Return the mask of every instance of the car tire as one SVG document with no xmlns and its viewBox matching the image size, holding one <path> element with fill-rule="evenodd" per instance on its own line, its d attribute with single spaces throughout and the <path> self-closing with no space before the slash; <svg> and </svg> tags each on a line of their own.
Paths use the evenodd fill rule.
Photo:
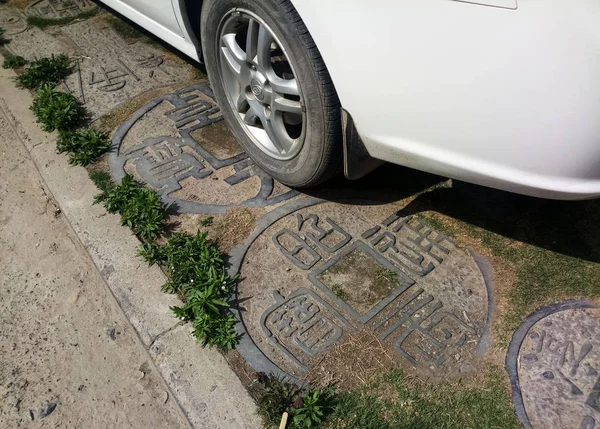
<svg viewBox="0 0 600 429">
<path fill-rule="evenodd" d="M 294 7 L 288 0 L 204 0 L 201 13 L 201 39 L 206 67 L 215 96 L 234 136 L 256 164 L 278 181 L 292 187 L 310 187 L 329 179 L 341 170 L 342 152 L 341 106 L 333 84 L 317 47 Z"/>
</svg>

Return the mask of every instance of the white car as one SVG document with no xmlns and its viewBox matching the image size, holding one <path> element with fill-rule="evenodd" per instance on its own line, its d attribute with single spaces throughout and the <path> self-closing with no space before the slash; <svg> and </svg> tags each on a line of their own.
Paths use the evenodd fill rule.
<svg viewBox="0 0 600 429">
<path fill-rule="evenodd" d="M 600 0 L 376 0 L 372 2 L 361 0 L 101 0 L 108 5 L 189 56 L 205 63 L 213 90 L 234 135 L 256 163 L 280 182 L 295 187 L 313 186 L 333 176 L 343 167 L 348 178 L 357 178 L 386 161 L 477 184 L 535 196 L 560 199 L 583 199 L 600 197 Z"/>
</svg>

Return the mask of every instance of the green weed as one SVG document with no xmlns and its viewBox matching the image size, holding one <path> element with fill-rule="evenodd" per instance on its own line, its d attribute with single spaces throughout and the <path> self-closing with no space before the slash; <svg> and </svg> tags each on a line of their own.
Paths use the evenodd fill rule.
<svg viewBox="0 0 600 429">
<path fill-rule="evenodd" d="M 153 243 L 145 243 L 138 249 L 138 254 L 151 265 L 158 264 L 164 267 L 169 275 L 169 280 L 162 288 L 164 292 L 178 294 L 184 303 L 183 307 L 171 307 L 172 310 L 179 319 L 192 322 L 194 329 L 193 334 L 204 346 L 212 345 L 225 349 L 231 349 L 238 343 L 238 337 L 234 328 L 234 320 L 231 314 L 225 313 L 232 291 L 232 287 L 237 277 L 231 278 L 227 274 L 223 257 L 215 245 L 208 240 L 206 233 L 198 233 L 195 237 L 177 232 L 170 236 L 166 245 L 157 245 Z"/>
<path fill-rule="evenodd" d="M 24 57 L 16 55 L 8 54 L 7 56 L 6 54 L 2 67 L 5 69 L 14 69 L 23 67 L 27 62 Z"/>
<path fill-rule="evenodd" d="M 249 386 L 250 392 L 257 402 L 258 414 L 262 418 L 265 428 L 278 428 L 283 413 L 288 412 L 292 417 L 287 426 L 288 429 L 316 428 L 322 427 L 328 416 L 335 410 L 336 399 L 335 391 L 331 388 L 320 390 L 312 388 L 301 388 L 295 385 L 270 374 L 259 373 L 256 380 Z"/>
<path fill-rule="evenodd" d="M 80 125 L 85 119 L 85 113 L 79 102 L 71 95 L 55 90 L 51 85 L 45 84 L 36 91 L 33 104 L 30 109 L 34 112 L 38 122 L 44 131 L 50 132 L 56 129 L 61 130 L 66 130 Z"/>
<path fill-rule="evenodd" d="M 335 284 L 332 286 L 332 290 L 337 297 L 343 300 L 346 300 L 348 297 L 348 295 L 339 284 Z"/>
<path fill-rule="evenodd" d="M 382 276 L 391 281 L 393 281 L 397 279 L 397 273 L 394 271 L 393 270 L 385 269 L 382 274 Z"/>
<path fill-rule="evenodd" d="M 307 393 L 303 400 L 302 406 L 298 408 L 292 409 L 293 422 L 296 426 L 301 427 L 308 428 L 319 425 L 323 420 L 325 413 L 323 405 L 320 405 L 320 392 L 317 390 L 312 390 Z"/>
<path fill-rule="evenodd" d="M 102 203 L 109 213 L 119 213 L 121 216 L 121 224 L 129 226 L 136 235 L 143 241 L 150 241 L 156 239 L 163 233 L 164 227 L 164 221 L 167 215 L 164 205 L 161 200 L 159 195 L 155 192 L 138 184 L 131 175 L 126 175 L 119 185 L 109 184 L 102 178 L 104 190 L 101 188 L 101 194 L 97 195 L 95 199 L 95 203 Z"/>
<path fill-rule="evenodd" d="M 28 68 L 20 75 L 16 79 L 17 86 L 21 88 L 36 89 L 46 84 L 55 86 L 68 76 L 72 70 L 72 64 L 70 59 L 67 55 L 61 54 L 57 56 L 47 57 L 31 62 Z"/>
<path fill-rule="evenodd" d="M 202 218 L 199 223 L 203 226 L 208 226 L 212 225 L 214 218 L 213 216 L 207 216 L 203 218 Z"/>
<path fill-rule="evenodd" d="M 111 143 L 107 136 L 104 132 L 93 129 L 83 129 L 74 131 L 65 131 L 60 133 L 57 142 L 57 149 L 58 153 L 69 152 L 69 164 L 76 165 L 86 166 L 96 161 L 98 157 L 110 149 Z"/>
</svg>

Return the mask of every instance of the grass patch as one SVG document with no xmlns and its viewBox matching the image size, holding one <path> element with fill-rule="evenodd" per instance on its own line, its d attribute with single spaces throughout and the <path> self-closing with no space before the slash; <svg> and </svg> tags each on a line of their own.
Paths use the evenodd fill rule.
<svg viewBox="0 0 600 429">
<path fill-rule="evenodd" d="M 455 429 L 469 428 L 488 429 L 517 429 L 522 427 L 515 417 L 509 394 L 505 389 L 502 370 L 495 368 L 490 370 L 480 386 L 474 387 L 447 384 L 434 387 L 417 382 L 408 383 L 400 371 L 393 371 L 356 391 L 341 393 L 335 411 L 325 428 L 364 429 L 415 429 L 432 428 Z"/>
<path fill-rule="evenodd" d="M 199 220 L 199 222 L 201 226 L 208 226 L 212 225 L 214 218 L 213 216 L 207 216 L 203 218 Z"/>
<path fill-rule="evenodd" d="M 72 71 L 72 64 L 70 58 L 64 54 L 59 54 L 61 55 L 44 58 L 31 62 L 28 68 L 20 75 L 16 79 L 17 86 L 21 88 L 36 89 L 44 85 L 50 85 L 55 86 L 68 76 Z"/>
<path fill-rule="evenodd" d="M 10 55 L 6 55 L 2 66 L 5 69 L 15 69 L 20 68 L 26 65 L 27 62 L 24 57 L 16 55 L 8 54 Z"/>
<path fill-rule="evenodd" d="M 224 349 L 231 349 L 238 343 L 238 336 L 234 328 L 234 317 L 225 311 L 229 306 L 227 302 L 233 291 L 233 285 L 237 277 L 231 279 L 227 274 L 223 256 L 214 244 L 209 241 L 206 233 L 197 233 L 195 237 L 177 232 L 170 236 L 166 245 L 159 245 L 152 243 L 145 243 L 139 249 L 138 254 L 148 263 L 161 265 L 169 275 L 169 280 L 162 288 L 164 292 L 178 295 L 185 304 L 181 307 L 170 307 L 177 318 L 193 323 L 193 334 L 204 346 L 211 345 Z"/>
<path fill-rule="evenodd" d="M 66 17 L 51 19 L 53 18 L 33 17 L 27 17 L 27 23 L 32 26 L 42 29 L 52 26 L 62 26 L 70 23 L 76 20 L 82 20 L 90 18 L 94 16 L 98 13 L 98 9 L 96 8 L 90 11 L 83 12 L 75 16 L 70 17 Z"/>
<path fill-rule="evenodd" d="M 60 133 L 57 142 L 57 151 L 60 153 L 68 152 L 69 156 L 69 164 L 76 165 L 86 166 L 96 161 L 98 157 L 110 149 L 111 143 L 107 136 L 104 132 L 93 129 L 82 129 L 74 131 L 65 131 Z"/>
<path fill-rule="evenodd" d="M 334 389 L 328 388 L 321 390 L 314 388 L 300 388 L 294 384 L 289 383 L 274 376 L 259 373 L 249 387 L 250 392 L 257 402 L 258 413 L 262 420 L 265 428 L 278 428 L 283 413 L 288 412 L 291 417 L 286 427 L 288 429 L 317 428 L 322 427 L 331 413 L 335 410 L 336 396 Z"/>
<path fill-rule="evenodd" d="M 131 175 L 126 175 L 119 185 L 107 181 L 101 173 L 97 173 L 95 181 L 99 181 L 103 186 L 98 186 L 102 192 L 95 197 L 94 203 L 102 203 L 109 213 L 119 213 L 121 217 L 121 225 L 127 225 L 142 241 L 150 241 L 159 238 L 164 230 L 164 224 L 167 214 L 159 195 L 155 192 L 138 184 Z"/>
<path fill-rule="evenodd" d="M 36 91 L 33 103 L 30 108 L 36 117 L 37 121 L 43 130 L 49 132 L 56 130 L 66 130 L 74 128 L 84 123 L 86 119 L 86 114 L 83 108 L 77 100 L 72 95 L 58 91 L 50 85 L 45 84 Z"/>
<path fill-rule="evenodd" d="M 600 239 L 600 201 L 563 202 L 531 198 L 459 183 L 454 185 L 452 189 L 439 189 L 422 195 L 406 207 L 403 212 L 416 215 L 438 231 L 467 244 L 476 243 L 499 262 L 494 271 L 495 282 L 503 287 L 498 290 L 497 302 L 500 317 L 494 327 L 498 340 L 505 344 L 525 317 L 538 307 L 569 298 L 600 299 L 600 252 L 597 245 Z M 510 272 L 502 272 L 503 267 Z"/>
</svg>

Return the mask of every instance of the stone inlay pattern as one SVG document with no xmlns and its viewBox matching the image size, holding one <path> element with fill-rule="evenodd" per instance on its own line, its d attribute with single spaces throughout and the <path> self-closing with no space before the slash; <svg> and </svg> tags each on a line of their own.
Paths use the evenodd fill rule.
<svg viewBox="0 0 600 429">
<path fill-rule="evenodd" d="M 89 0 L 36 0 L 27 6 L 25 10 L 25 15 L 33 17 L 39 17 L 49 19 L 72 18 L 86 12 L 90 12 L 98 7 L 93 1 Z"/>
<path fill-rule="evenodd" d="M 24 16 L 17 10 L 0 5 L 0 28 L 5 30 L 4 36 L 6 37 L 21 33 L 27 29 L 27 24 L 26 17 Z"/>
<path fill-rule="evenodd" d="M 321 365 L 334 344 L 341 345 L 353 334 L 368 329 L 400 364 L 423 373 L 440 376 L 448 372 L 467 372 L 473 369 L 473 361 L 485 351 L 488 343 L 491 296 L 489 281 L 481 269 L 486 263 L 413 216 L 404 216 L 397 206 L 344 205 L 308 197 L 290 202 L 263 217 L 245 244 L 233 251 L 231 273 L 239 273 L 236 314 L 240 318 L 239 329 L 243 334 L 238 350 L 256 370 L 302 379 L 317 365 Z"/>
<path fill-rule="evenodd" d="M 167 205 L 175 204 L 181 213 L 217 214 L 236 207 L 263 207 L 279 203 L 297 195 L 296 191 L 286 190 L 274 196 L 275 182 L 255 165 L 239 147 L 230 148 L 228 153 L 222 146 L 214 147 L 214 142 L 197 136 L 197 131 L 215 124 L 222 120 L 220 109 L 214 101 L 212 91 L 207 83 L 192 85 L 176 92 L 153 100 L 133 114 L 131 118 L 120 126 L 113 138 L 113 149 L 109 156 L 109 163 L 114 179 L 121 181 L 129 166 L 141 180 L 157 190 Z M 150 130 L 152 135 L 126 148 L 122 145 L 138 121 L 145 121 L 143 127 Z M 185 191 L 187 187 L 191 188 L 188 199 L 176 196 L 177 191 Z M 159 123 L 164 126 L 151 125 Z"/>
<path fill-rule="evenodd" d="M 513 399 L 517 416 L 526 428 L 596 429 L 600 427 L 600 313 L 593 302 L 570 300 L 543 307 L 528 317 L 525 321 L 515 332 L 507 355 L 506 364 L 513 390 Z"/>
</svg>

